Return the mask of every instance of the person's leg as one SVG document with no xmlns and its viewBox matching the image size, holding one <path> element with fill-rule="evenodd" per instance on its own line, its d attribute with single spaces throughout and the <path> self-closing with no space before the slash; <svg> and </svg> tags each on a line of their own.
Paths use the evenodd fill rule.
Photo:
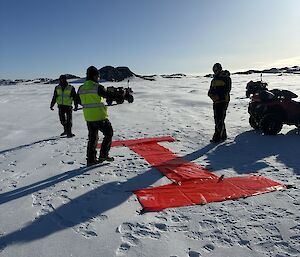
<svg viewBox="0 0 300 257">
<path fill-rule="evenodd" d="M 222 106 L 222 111 L 220 116 L 221 120 L 221 131 L 220 136 L 221 140 L 223 140 L 227 139 L 227 135 L 225 123 L 226 113 L 228 107 L 228 103 L 223 103 Z"/>
<path fill-rule="evenodd" d="M 220 112 L 219 103 L 214 103 L 213 105 L 214 117 L 215 127 L 215 131 L 213 136 L 212 141 L 219 141 L 220 139 Z"/>
<path fill-rule="evenodd" d="M 218 142 L 226 139 L 227 137 L 225 125 L 224 119 L 225 121 L 227 106 L 229 104 L 225 103 L 214 103 L 213 107 L 214 111 L 215 128 L 215 132 L 212 140 L 210 141 L 217 142 Z"/>
<path fill-rule="evenodd" d="M 88 135 L 87 154 L 87 164 L 90 165 L 95 164 L 96 162 L 96 148 L 98 141 L 98 130 L 97 126 L 95 122 L 87 122 L 88 131 Z"/>
<path fill-rule="evenodd" d="M 111 146 L 113 134 L 113 129 L 111 124 L 109 120 L 106 120 L 99 122 L 99 130 L 103 133 L 104 137 L 101 145 L 100 154 L 100 158 L 107 158 L 109 155 L 109 153 Z"/>
<path fill-rule="evenodd" d="M 66 109 L 66 122 L 67 136 L 70 137 L 74 136 L 74 134 L 72 134 L 72 107 L 70 107 Z"/>
<path fill-rule="evenodd" d="M 58 109 L 59 117 L 60 121 L 64 128 L 64 132 L 60 135 L 66 135 L 67 133 L 67 129 L 66 124 L 67 126 L 66 120 L 65 111 L 63 107 L 59 106 Z"/>
</svg>

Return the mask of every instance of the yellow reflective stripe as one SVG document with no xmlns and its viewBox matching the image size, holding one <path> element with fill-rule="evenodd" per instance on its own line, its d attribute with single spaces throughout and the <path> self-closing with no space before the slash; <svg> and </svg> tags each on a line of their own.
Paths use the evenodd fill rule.
<svg viewBox="0 0 300 257">
<path fill-rule="evenodd" d="M 104 103 L 91 103 L 89 104 L 83 104 L 82 106 L 85 108 L 92 108 L 105 107 Z"/>
<path fill-rule="evenodd" d="M 212 81 L 212 86 L 214 87 L 218 87 L 225 86 L 225 82 L 221 80 L 216 80 Z"/>
<path fill-rule="evenodd" d="M 98 88 L 96 87 L 92 89 L 82 89 L 82 87 L 79 91 L 80 96 L 81 95 L 86 94 L 97 94 L 98 92 Z"/>
<path fill-rule="evenodd" d="M 60 94 L 57 95 L 62 96 L 70 96 L 71 95 L 70 92 L 64 92 Z"/>
</svg>

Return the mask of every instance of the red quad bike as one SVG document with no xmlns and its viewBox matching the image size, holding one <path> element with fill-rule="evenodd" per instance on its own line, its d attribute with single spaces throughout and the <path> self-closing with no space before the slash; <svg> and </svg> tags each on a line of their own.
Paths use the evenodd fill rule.
<svg viewBox="0 0 300 257">
<path fill-rule="evenodd" d="M 249 120 L 250 126 L 256 130 L 261 130 L 266 135 L 276 135 L 281 131 L 283 124 L 294 125 L 300 128 L 300 103 L 291 99 L 299 97 L 294 93 L 287 90 L 282 90 L 278 89 L 268 90 L 267 83 L 260 81 L 255 82 L 251 81 L 247 84 L 246 91 L 246 96 L 251 98 L 251 100 L 249 104 L 248 111 L 250 115 Z"/>
</svg>

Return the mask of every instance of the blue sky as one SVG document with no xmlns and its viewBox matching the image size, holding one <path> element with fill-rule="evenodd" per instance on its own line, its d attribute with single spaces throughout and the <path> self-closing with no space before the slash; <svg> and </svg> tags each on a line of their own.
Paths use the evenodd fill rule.
<svg viewBox="0 0 300 257">
<path fill-rule="evenodd" d="M 84 76 L 87 66 L 94 65 L 99 68 L 106 65 L 119 66 L 127 66 L 137 74 L 155 74 L 176 73 L 199 74 L 211 72 L 212 63 L 221 62 L 225 68 L 231 71 L 289 65 L 300 65 L 300 0 L 173 0 L 110 0 L 105 1 L 97 0 L 0 0 L 0 78 L 17 78 L 58 77 L 59 74 L 68 73 Z"/>
</svg>

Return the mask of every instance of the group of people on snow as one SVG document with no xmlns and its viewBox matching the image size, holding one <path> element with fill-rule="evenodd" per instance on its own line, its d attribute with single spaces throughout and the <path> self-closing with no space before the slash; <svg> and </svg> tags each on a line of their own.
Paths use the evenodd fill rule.
<svg viewBox="0 0 300 257">
<path fill-rule="evenodd" d="M 104 98 L 111 96 L 115 98 L 114 92 L 107 91 L 104 86 L 98 83 L 99 79 L 99 72 L 96 67 L 90 66 L 86 72 L 86 81 L 81 85 L 76 93 L 75 88 L 67 82 L 67 76 L 61 75 L 59 79 L 59 83 L 55 88 L 50 106 L 51 111 L 56 103 L 58 106 L 58 110 L 60 121 L 64 128 L 64 130 L 61 136 L 71 137 L 75 136 L 72 132 L 72 111 L 74 102 L 74 111 L 77 111 L 79 103 L 83 108 L 83 113 L 88 128 L 87 161 L 87 167 L 105 161 L 112 161 L 115 159 L 109 156 L 113 134 L 113 129 L 108 117 L 107 108 L 104 103 Z M 230 99 L 231 84 L 231 80 L 229 71 L 223 70 L 220 63 L 216 63 L 213 67 L 214 74 L 209 88 L 208 95 L 213 100 L 213 106 L 215 126 L 215 132 L 210 142 L 217 143 L 227 140 L 227 136 L 225 122 L 226 113 Z M 101 146 L 99 158 L 97 158 L 98 131 L 102 132 L 104 137 Z M 119 95 L 117 97 L 123 97 Z"/>
<path fill-rule="evenodd" d="M 74 104 L 74 111 L 78 111 L 78 104 L 82 105 L 84 117 L 86 121 L 88 130 L 87 161 L 88 166 L 103 162 L 104 161 L 114 161 L 113 157 L 108 156 L 111 145 L 113 133 L 113 128 L 108 118 L 107 107 L 105 106 L 103 98 L 105 98 L 111 94 L 115 94 L 114 92 L 108 92 L 102 85 L 98 83 L 99 77 L 99 72 L 96 67 L 90 66 L 87 70 L 85 83 L 81 85 L 76 93 L 74 87 L 68 83 L 65 75 L 61 75 L 59 79 L 59 84 L 55 88 L 50 106 L 51 111 L 57 102 L 60 121 L 64 128 L 64 132 L 60 135 L 70 137 L 76 136 L 72 132 L 72 118 L 73 102 Z M 101 146 L 100 155 L 98 160 L 96 156 L 97 154 L 96 149 L 98 141 L 98 131 L 102 132 L 104 136 Z"/>
</svg>

